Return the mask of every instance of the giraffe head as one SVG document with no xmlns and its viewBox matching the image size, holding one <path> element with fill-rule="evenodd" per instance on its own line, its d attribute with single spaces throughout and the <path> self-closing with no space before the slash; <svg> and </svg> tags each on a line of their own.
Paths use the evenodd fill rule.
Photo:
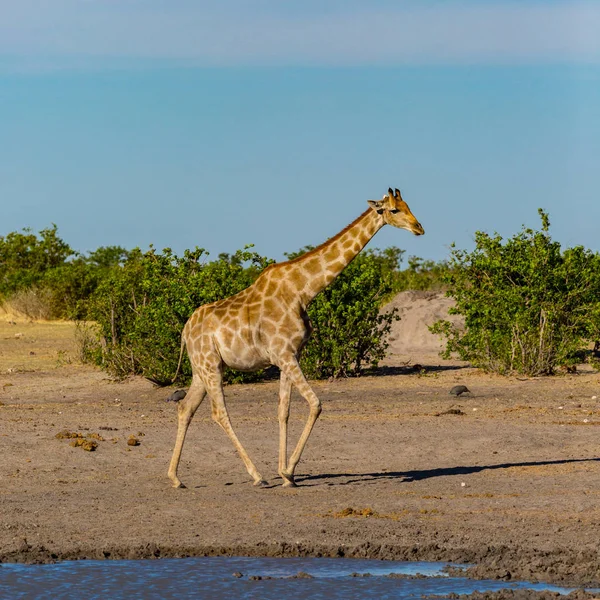
<svg viewBox="0 0 600 600">
<path fill-rule="evenodd" d="M 424 234 L 424 229 L 414 216 L 406 203 L 402 198 L 399 190 L 396 187 L 395 191 L 389 188 L 388 192 L 380 201 L 370 200 L 368 202 L 372 209 L 382 216 L 385 222 L 395 227 L 405 229 L 416 235 L 420 235 Z"/>
</svg>

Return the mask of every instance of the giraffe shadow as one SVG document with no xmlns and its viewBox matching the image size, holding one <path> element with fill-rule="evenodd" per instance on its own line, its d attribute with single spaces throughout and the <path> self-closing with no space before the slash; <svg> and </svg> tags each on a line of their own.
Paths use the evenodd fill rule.
<svg viewBox="0 0 600 600">
<path fill-rule="evenodd" d="M 360 484 L 370 484 L 386 480 L 393 480 L 406 483 L 440 477 L 469 475 L 485 471 L 489 471 L 514 467 L 533 467 L 585 463 L 600 463 L 600 458 L 579 458 L 573 459 L 504 463 L 485 465 L 461 466 L 408 471 L 392 471 L 361 473 L 336 473 L 309 475 L 296 475 L 296 482 L 304 486 L 326 485 L 330 486 Z"/>
</svg>

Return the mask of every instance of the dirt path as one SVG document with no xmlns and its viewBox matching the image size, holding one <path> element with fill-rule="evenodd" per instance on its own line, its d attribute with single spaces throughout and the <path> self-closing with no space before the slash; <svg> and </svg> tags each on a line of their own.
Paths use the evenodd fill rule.
<svg viewBox="0 0 600 600">
<path fill-rule="evenodd" d="M 271 487 L 255 489 L 227 438 L 211 420 L 208 402 L 200 407 L 186 440 L 180 474 L 188 489 L 171 489 L 166 473 L 176 429 L 176 407 L 163 401 L 171 390 L 157 389 L 140 378 L 117 384 L 98 371 L 76 364 L 72 346 L 66 346 L 54 366 L 0 374 L 0 560 L 28 562 L 70 558 L 181 556 L 210 554 L 301 555 L 440 560 L 477 563 L 470 575 L 574 583 L 600 583 L 600 374 L 591 372 L 548 379 L 521 380 L 483 375 L 476 370 L 449 365 L 419 373 L 407 368 L 388 369 L 385 376 L 313 384 L 325 407 L 299 465 L 298 489 L 281 489 L 277 475 L 277 382 L 226 388 L 233 426 Z M 36 343 L 33 332 L 17 339 L 8 325 L 0 326 L 0 355 L 7 361 L 15 344 Z M 55 436 L 64 430 L 103 438 L 91 453 Z M 304 400 L 293 395 L 291 437 L 295 442 L 308 412 Z M 456 383 L 466 384 L 474 393 L 456 399 L 447 393 Z M 126 444 L 132 434 L 141 442 L 136 447 Z"/>
</svg>

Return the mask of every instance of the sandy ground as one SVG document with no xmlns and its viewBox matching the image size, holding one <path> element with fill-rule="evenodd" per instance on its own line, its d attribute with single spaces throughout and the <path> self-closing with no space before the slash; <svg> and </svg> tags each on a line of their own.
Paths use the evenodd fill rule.
<svg viewBox="0 0 600 600">
<path fill-rule="evenodd" d="M 255 489 L 227 437 L 211 419 L 208 401 L 200 407 L 186 440 L 180 474 L 188 489 L 171 489 L 166 473 L 176 432 L 176 405 L 164 401 L 172 390 L 158 389 L 140 378 L 116 383 L 99 371 L 78 364 L 70 325 L 56 325 L 53 335 L 41 325 L 4 321 L 0 325 L 0 561 L 28 562 L 78 558 L 124 558 L 232 554 L 283 556 L 336 556 L 418 560 L 447 560 L 472 564 L 470 576 L 551 581 L 566 584 L 600 584 L 600 373 L 588 371 L 551 378 L 522 379 L 494 377 L 457 363 L 445 363 L 431 353 L 399 355 L 376 376 L 313 384 L 325 407 L 298 468 L 298 489 L 282 489 L 277 473 L 277 381 L 225 388 L 231 417 L 240 439 L 271 486 Z M 290 434 L 295 443 L 308 412 L 305 401 L 294 394 Z M 70 445 L 71 439 L 55 437 L 62 431 L 95 437 L 98 445 L 92 453 Z M 456 384 L 466 384 L 473 393 L 456 398 L 447 392 Z M 131 434 L 139 440 L 137 447 L 126 444 Z M 418 361 L 424 369 L 411 368 Z"/>
</svg>

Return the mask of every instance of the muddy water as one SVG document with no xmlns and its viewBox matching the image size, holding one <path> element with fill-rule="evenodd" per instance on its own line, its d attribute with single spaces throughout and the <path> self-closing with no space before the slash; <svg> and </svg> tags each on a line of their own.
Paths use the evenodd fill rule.
<svg viewBox="0 0 600 600">
<path fill-rule="evenodd" d="M 183 559 L 100 561 L 76 561 L 45 565 L 0 564 L 0 598 L 44 600 L 78 597 L 95 598 L 159 599 L 192 598 L 213 599 L 230 598 L 270 600 L 311 598 L 332 600 L 340 598 L 415 599 L 431 594 L 466 593 L 513 588 L 552 590 L 567 594 L 571 590 L 541 584 L 495 581 L 477 581 L 443 575 L 444 563 L 375 561 L 370 560 L 298 558 L 285 559 L 230 557 L 208 557 Z"/>
</svg>

